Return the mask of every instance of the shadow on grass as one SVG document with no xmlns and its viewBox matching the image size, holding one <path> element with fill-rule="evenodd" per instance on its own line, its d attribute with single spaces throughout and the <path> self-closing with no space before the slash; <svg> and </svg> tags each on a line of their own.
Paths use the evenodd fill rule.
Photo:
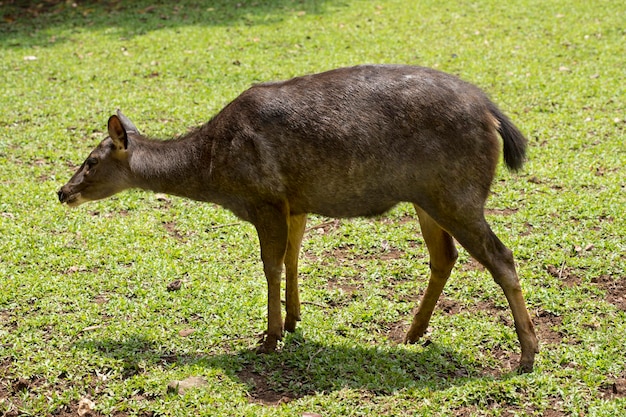
<svg viewBox="0 0 626 417">
<path fill-rule="evenodd" d="M 481 368 L 471 364 L 469 359 L 445 347 L 432 343 L 424 347 L 388 346 L 357 346 L 353 344 L 334 345 L 305 341 L 299 333 L 287 335 L 283 348 L 275 353 L 262 355 L 250 350 L 243 350 L 229 354 L 192 354 L 161 351 L 155 342 L 137 336 L 122 340 L 84 340 L 77 343 L 77 347 L 91 350 L 98 354 L 115 359 L 123 364 L 122 377 L 127 378 L 139 373 L 150 372 L 149 367 L 158 365 L 206 367 L 221 370 L 236 382 L 247 384 L 251 401 L 271 405 L 323 392 L 327 393 L 344 389 L 363 391 L 375 396 L 386 395 L 405 389 L 419 389 L 442 390 L 452 386 L 465 384 L 468 379 L 487 378 Z"/>
<path fill-rule="evenodd" d="M 174 2 L 169 2 L 154 0 L 142 0 L 127 2 L 116 0 L 91 1 L 86 0 L 71 2 L 63 0 L 33 1 L 13 0 L 0 3 L 0 45 L 17 47 L 34 46 L 44 47 L 57 42 L 70 40 L 72 31 L 97 30 L 115 28 L 111 33 L 118 37 L 129 38 L 155 30 L 188 26 L 250 26 L 278 22 L 291 16 L 306 14 L 322 14 L 328 11 L 329 0 L 241 0 L 237 1 L 223 0 L 185 0 Z"/>
</svg>

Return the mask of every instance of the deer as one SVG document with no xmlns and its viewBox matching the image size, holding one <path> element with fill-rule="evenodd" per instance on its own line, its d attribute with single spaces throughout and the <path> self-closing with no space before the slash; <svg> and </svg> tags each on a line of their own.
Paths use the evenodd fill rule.
<svg viewBox="0 0 626 417">
<path fill-rule="evenodd" d="M 403 342 L 414 344 L 425 334 L 433 311 L 458 257 L 455 241 L 488 270 L 508 300 L 521 350 L 517 371 L 532 372 L 539 343 L 523 296 L 512 252 L 494 233 L 485 218 L 485 206 L 501 153 L 510 172 L 518 171 L 526 161 L 527 138 L 479 87 L 439 70 L 409 65 L 360 65 L 301 76 L 284 81 L 254 84 L 233 100 L 206 123 L 170 140 L 158 140 L 142 135 L 133 122 L 119 111 L 107 120 L 108 137 L 101 141 L 58 193 L 59 201 L 71 207 L 108 197 L 127 189 L 136 188 L 220 205 L 254 226 L 258 236 L 262 264 L 267 283 L 267 329 L 257 349 L 263 353 L 274 352 L 285 331 L 294 332 L 301 315 L 298 282 L 298 260 L 308 213 L 335 218 L 372 217 L 381 215 L 403 201 L 414 205 L 429 257 L 430 278 Z M 281 283 L 284 265 L 285 275 L 285 321 L 282 317 Z"/>
</svg>

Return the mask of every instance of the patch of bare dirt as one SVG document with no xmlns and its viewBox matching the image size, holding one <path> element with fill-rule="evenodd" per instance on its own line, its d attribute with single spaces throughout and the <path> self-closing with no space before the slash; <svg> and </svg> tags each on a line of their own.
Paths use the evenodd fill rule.
<svg viewBox="0 0 626 417">
<path fill-rule="evenodd" d="M 600 388 L 600 394 L 603 398 L 607 399 L 622 398 L 626 397 L 626 378 L 619 378 L 615 380 L 604 384 Z"/>
<path fill-rule="evenodd" d="M 559 330 L 562 325 L 562 317 L 556 315 L 547 311 L 540 311 L 533 319 L 538 338 L 541 344 L 560 344 L 563 340 L 563 333 Z"/>
<path fill-rule="evenodd" d="M 247 383 L 250 387 L 248 394 L 250 402 L 266 405 L 277 405 L 289 402 L 300 397 L 292 391 L 283 389 L 270 381 L 270 376 L 257 372 L 252 369 L 253 365 L 249 365 L 237 373 L 237 376 L 243 381 Z M 292 373 L 291 369 L 285 367 L 281 375 L 286 380 L 291 380 L 288 375 Z"/>
<path fill-rule="evenodd" d="M 163 222 L 163 226 L 170 236 L 174 238 L 179 241 L 183 241 L 186 237 L 179 231 L 177 227 L 176 222 L 172 221 L 170 222 Z"/>
<path fill-rule="evenodd" d="M 328 280 L 327 287 L 330 289 L 338 289 L 341 291 L 341 295 L 328 301 L 328 307 L 340 307 L 345 306 L 352 302 L 356 298 L 358 297 L 358 292 L 362 290 L 363 286 L 359 283 L 354 283 L 348 278 L 332 278 Z"/>
<path fill-rule="evenodd" d="M 459 313 L 467 307 L 455 300 L 454 300 L 441 296 L 437 303 L 436 308 L 441 311 L 448 315 L 454 315 Z"/>
<path fill-rule="evenodd" d="M 10 331 L 17 329 L 17 321 L 15 317 L 8 311 L 0 311 L 0 323 L 2 323 L 2 326 L 6 328 Z"/>
<path fill-rule="evenodd" d="M 602 275 L 599 277 L 592 279 L 592 283 L 597 285 L 606 292 L 606 301 L 614 305 L 619 309 L 626 312 L 626 277 L 620 277 L 614 278 L 609 275 Z"/>
<path fill-rule="evenodd" d="M 380 219 L 380 222 L 384 224 L 395 225 L 399 224 L 414 223 L 419 229 L 419 220 L 417 215 L 412 215 L 408 213 L 405 213 L 400 216 L 391 218 L 392 217 L 384 217 Z"/>
<path fill-rule="evenodd" d="M 389 260 L 398 259 L 402 258 L 405 252 L 397 248 L 390 246 L 387 241 L 383 241 L 379 250 L 374 251 L 374 255 L 377 259 L 384 260 Z"/>
<path fill-rule="evenodd" d="M 489 208 L 484 211 L 488 215 L 509 216 L 518 212 L 518 208 L 506 208 L 502 209 L 494 208 L 491 209 Z"/>
<path fill-rule="evenodd" d="M 336 230 L 340 227 L 341 223 L 341 219 L 329 219 L 329 220 L 318 223 L 307 228 L 305 232 L 320 234 L 326 234 Z"/>
<path fill-rule="evenodd" d="M 524 224 L 525 230 L 519 234 L 522 236 L 527 236 L 533 233 L 535 225 L 534 227 L 530 222 L 525 222 Z"/>
<path fill-rule="evenodd" d="M 491 356 L 493 356 L 499 364 L 496 368 L 486 367 L 483 368 L 484 374 L 496 378 L 501 378 L 505 374 L 512 372 L 517 369 L 521 356 L 517 351 L 512 351 L 501 348 L 492 348 L 490 352 Z"/>
<path fill-rule="evenodd" d="M 465 272 L 468 271 L 485 271 L 485 267 L 473 258 L 469 257 L 466 262 L 458 262 L 457 264 L 460 270 Z"/>
<path fill-rule="evenodd" d="M 555 278 L 559 279 L 562 284 L 567 287 L 573 287 L 579 285 L 581 281 L 580 277 L 575 273 L 575 269 L 568 267 L 564 264 L 558 267 L 553 265 L 547 265 L 546 269 L 549 274 Z"/>
<path fill-rule="evenodd" d="M 502 316 L 508 313 L 508 309 L 496 306 L 492 301 L 479 301 L 466 304 L 457 300 L 446 298 L 443 295 L 438 301 L 436 309 L 441 311 L 448 315 L 452 315 L 467 311 L 471 312 L 480 311 L 485 311 L 490 312 L 492 316 Z M 507 320 L 505 324 L 509 323 Z"/>
<path fill-rule="evenodd" d="M 0 361 L 0 399 L 9 398 L 10 392 L 10 388 L 9 381 L 10 377 L 12 368 L 12 360 L 9 358 L 2 358 Z"/>
<path fill-rule="evenodd" d="M 110 298 L 109 297 L 107 294 L 99 294 L 95 296 L 94 297 L 92 301 L 96 304 L 101 305 L 108 303 Z"/>
<path fill-rule="evenodd" d="M 387 327 L 387 333 L 389 340 L 395 343 L 400 344 L 404 343 L 405 336 L 410 326 L 410 322 L 407 322 L 403 320 L 398 322 L 389 323 Z"/>
</svg>

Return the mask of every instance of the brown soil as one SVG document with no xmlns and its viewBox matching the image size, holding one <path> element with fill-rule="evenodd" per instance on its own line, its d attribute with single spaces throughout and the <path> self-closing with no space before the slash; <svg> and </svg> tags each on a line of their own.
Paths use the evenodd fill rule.
<svg viewBox="0 0 626 417">
<path fill-rule="evenodd" d="M 606 292 L 606 301 L 614 305 L 619 309 L 626 312 L 626 277 L 613 277 L 609 275 L 603 275 L 592 279 L 592 283 L 597 285 Z"/>
</svg>

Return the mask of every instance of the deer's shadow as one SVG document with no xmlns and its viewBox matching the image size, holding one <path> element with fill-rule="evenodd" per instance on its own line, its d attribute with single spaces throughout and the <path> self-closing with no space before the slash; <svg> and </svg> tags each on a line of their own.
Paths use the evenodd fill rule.
<svg viewBox="0 0 626 417">
<path fill-rule="evenodd" d="M 165 363 L 171 366 L 191 365 L 222 370 L 226 375 L 236 381 L 247 385 L 247 391 L 252 401 L 267 404 L 274 404 L 319 393 L 351 389 L 366 391 L 374 395 L 389 395 L 400 390 L 427 388 L 433 390 L 441 390 L 457 385 L 462 385 L 475 378 L 491 378 L 482 367 L 460 353 L 434 343 L 416 347 L 380 345 L 360 346 L 348 343 L 336 345 L 304 340 L 300 332 L 287 336 L 281 350 L 270 354 L 257 354 L 254 350 L 246 349 L 224 354 L 180 353 L 160 349 L 155 342 L 137 335 L 123 340 L 82 340 L 77 343 L 77 347 L 91 350 L 122 362 L 124 371 L 121 376 L 128 377 L 143 372 L 149 372 L 149 367 Z"/>
</svg>

